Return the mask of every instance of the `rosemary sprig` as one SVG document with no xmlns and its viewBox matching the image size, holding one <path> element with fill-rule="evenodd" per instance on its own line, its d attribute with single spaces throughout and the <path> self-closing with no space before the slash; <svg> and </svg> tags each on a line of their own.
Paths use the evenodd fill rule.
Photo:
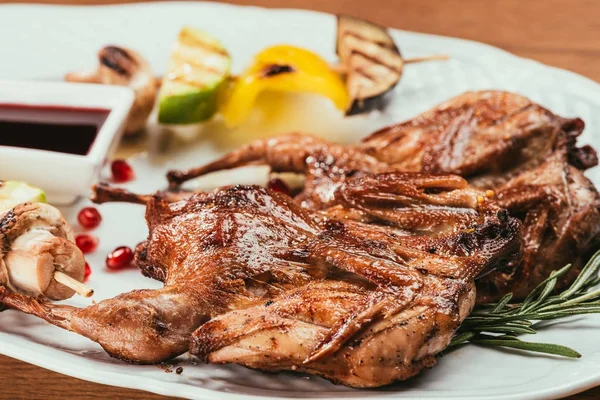
<svg viewBox="0 0 600 400">
<path fill-rule="evenodd" d="M 571 286 L 559 294 L 553 294 L 558 279 L 569 271 L 572 265 L 568 265 L 557 271 L 553 271 L 550 276 L 534 289 L 522 303 L 510 303 L 513 294 L 507 294 L 497 303 L 479 306 L 465 320 L 453 338 L 449 346 L 455 346 L 467 343 L 471 343 L 489 346 L 498 346 L 575 358 L 582 357 L 579 353 L 569 347 L 553 344 L 521 341 L 517 336 L 524 334 L 536 334 L 535 321 L 552 320 L 573 315 L 600 313 L 600 290 L 596 287 L 600 282 L 599 272 L 600 268 L 600 250 L 590 259 Z"/>
</svg>

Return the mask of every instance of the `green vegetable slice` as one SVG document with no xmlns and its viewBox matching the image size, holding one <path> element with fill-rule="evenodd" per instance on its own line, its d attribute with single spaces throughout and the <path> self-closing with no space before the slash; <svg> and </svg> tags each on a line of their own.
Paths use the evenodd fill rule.
<svg viewBox="0 0 600 400">
<path fill-rule="evenodd" d="M 210 119 L 215 113 L 217 109 L 217 99 L 220 89 L 227 80 L 230 74 L 231 58 L 228 52 L 216 38 L 205 32 L 185 26 L 180 32 L 171 54 L 167 73 L 164 77 L 159 95 L 159 110 L 158 119 L 160 123 L 169 124 L 187 124 L 200 122 Z"/>
<path fill-rule="evenodd" d="M 0 181 L 0 214 L 8 211 L 17 205 L 24 202 L 46 202 L 46 195 L 43 190 L 21 181 Z"/>
</svg>

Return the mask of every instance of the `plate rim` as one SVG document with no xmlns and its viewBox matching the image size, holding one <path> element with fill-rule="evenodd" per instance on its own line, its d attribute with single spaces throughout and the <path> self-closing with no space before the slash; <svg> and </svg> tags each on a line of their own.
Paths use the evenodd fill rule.
<svg viewBox="0 0 600 400">
<path fill-rule="evenodd" d="M 219 397 L 226 400 L 288 399 L 303 400 L 313 400 L 317 398 L 334 398 L 332 397 L 304 397 L 288 396 L 276 397 L 219 391 L 179 382 L 170 382 L 150 377 L 139 377 L 127 383 L 115 378 L 123 377 L 122 373 L 102 369 L 97 370 L 90 366 L 78 366 L 77 371 L 69 370 L 68 363 L 54 363 L 52 357 L 39 355 L 34 348 L 24 352 L 22 345 L 47 348 L 47 346 L 5 333 L 0 330 L 0 339 L 9 338 L 17 343 L 10 343 L 5 340 L 0 340 L 0 354 L 72 377 L 109 386 L 127 388 L 155 393 L 164 396 L 174 395 L 204 400 L 211 400 L 217 392 Z M 332 17 L 336 14 L 313 10 L 294 8 L 270 8 L 253 5 L 241 5 L 208 1 L 157 1 L 150 2 L 119 4 L 99 4 L 85 5 L 20 3 L 0 4 L 0 9 L 11 9 L 22 10 L 44 8 L 62 9 L 111 8 L 119 9 L 128 8 L 150 8 L 199 6 L 216 7 L 224 9 L 247 9 L 287 14 L 304 14 L 308 17 L 317 15 Z M 477 48 L 484 48 L 510 63 L 518 63 L 525 67 L 540 70 L 547 74 L 551 73 L 560 78 L 577 81 L 600 95 L 600 84 L 592 79 L 566 69 L 545 64 L 535 60 L 516 55 L 499 47 L 469 39 L 406 30 L 390 27 L 389 29 L 394 36 L 405 34 L 417 35 L 432 40 L 446 40 Z M 530 400 L 562 397 L 582 392 L 600 385 L 600 368 L 596 373 L 587 375 L 583 378 L 558 387 L 535 390 L 519 394 L 519 398 Z M 459 393 L 444 394 L 444 398 L 482 398 L 476 394 Z M 506 400 L 515 398 L 514 392 L 484 397 L 496 400 Z M 377 398 L 396 398 L 395 392 L 380 392 Z M 428 392 L 412 389 L 415 398 L 426 396 Z M 80 357 L 67 352 L 63 352 L 66 357 Z M 357 393 L 367 393 L 366 391 L 358 389 Z M 93 361 L 86 359 L 86 364 Z"/>
</svg>

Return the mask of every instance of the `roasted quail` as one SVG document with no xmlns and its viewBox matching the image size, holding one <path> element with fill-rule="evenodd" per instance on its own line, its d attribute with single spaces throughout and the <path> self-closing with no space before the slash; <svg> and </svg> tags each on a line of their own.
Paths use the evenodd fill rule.
<svg viewBox="0 0 600 400">
<path fill-rule="evenodd" d="M 494 301 L 512 291 L 516 298 L 522 298 L 554 270 L 570 262 L 576 266 L 557 286 L 562 287 L 573 279 L 590 254 L 600 247 L 600 198 L 592 183 L 583 174 L 584 170 L 597 164 L 596 152 L 589 146 L 576 147 L 576 140 L 584 128 L 584 121 L 559 117 L 522 96 L 500 91 L 466 92 L 408 121 L 375 132 L 358 145 L 345 147 L 306 135 L 289 135 L 254 143 L 230 153 L 206 166 L 185 171 L 171 171 L 168 176 L 173 188 L 188 179 L 213 171 L 248 164 L 267 164 L 276 172 L 296 172 L 306 174 L 306 186 L 296 197 L 298 204 L 311 209 L 322 209 L 331 206 L 335 189 L 348 177 L 370 172 L 399 171 L 417 171 L 434 174 L 447 173 L 462 175 L 475 187 L 490 190 L 501 199 L 501 204 L 524 222 L 525 247 L 523 261 L 520 265 L 510 264 L 478 281 L 478 302 Z"/>
<path fill-rule="evenodd" d="M 447 346 L 454 332 L 475 304 L 474 277 L 490 269 L 516 261 L 520 247 L 520 223 L 478 190 L 469 189 L 465 180 L 454 176 L 392 173 L 378 176 L 365 174 L 347 178 L 334 191 L 329 209 L 314 212 L 300 207 L 288 196 L 255 186 L 238 186 L 219 189 L 209 193 L 181 194 L 184 199 L 170 203 L 163 193 L 144 198 L 119 191 L 114 198 L 147 203 L 148 238 L 136 251 L 137 263 L 145 274 L 165 282 L 164 289 L 132 291 L 83 309 L 47 303 L 0 288 L 0 303 L 38 316 L 65 329 L 72 330 L 100 343 L 110 355 L 136 363 L 157 363 L 187 351 L 191 344 L 191 352 L 204 360 L 217 363 L 232 362 L 264 370 L 295 370 L 308 372 L 354 387 L 375 387 L 408 378 L 435 364 L 435 355 Z M 104 188 L 103 201 L 110 193 Z"/>
<path fill-rule="evenodd" d="M 459 174 L 468 179 L 472 186 L 496 191 L 501 205 L 523 221 L 525 243 L 523 260 L 520 265 L 502 269 L 489 275 L 478 282 L 478 301 L 484 302 L 496 300 L 509 291 L 521 299 L 552 272 L 569 263 L 575 265 L 556 287 L 561 288 L 573 280 L 591 254 L 600 248 L 600 197 L 594 185 L 584 176 L 583 171 L 598 164 L 596 153 L 590 146 L 576 147 L 576 140 L 584 128 L 583 120 L 563 118 L 519 95 L 498 91 L 466 92 L 409 121 L 383 129 L 364 139 L 360 146 L 366 153 L 401 170 Z"/>
</svg>

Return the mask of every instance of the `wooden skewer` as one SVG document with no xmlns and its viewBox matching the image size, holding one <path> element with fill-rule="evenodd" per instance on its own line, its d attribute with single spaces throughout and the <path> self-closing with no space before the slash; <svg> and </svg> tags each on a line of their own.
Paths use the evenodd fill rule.
<svg viewBox="0 0 600 400">
<path fill-rule="evenodd" d="M 450 58 L 448 55 L 440 54 L 438 55 L 434 55 L 421 57 L 417 57 L 405 59 L 403 60 L 405 64 L 417 63 L 431 61 L 440 61 L 447 60 Z"/>
<path fill-rule="evenodd" d="M 430 61 L 442 61 L 449 60 L 450 56 L 443 54 L 439 54 L 435 55 L 403 59 L 404 64 L 412 64 Z M 347 70 L 347 66 L 338 62 L 337 64 L 330 64 L 330 68 L 334 71 L 340 74 L 346 74 Z M 232 79 L 237 79 L 238 77 L 233 74 L 231 76 Z M 157 76 L 157 82 L 159 79 Z"/>
<path fill-rule="evenodd" d="M 330 68 L 335 72 L 341 75 L 345 75 L 347 72 L 347 67 L 345 64 L 339 63 L 337 64 L 330 64 Z"/>
<path fill-rule="evenodd" d="M 447 55 L 443 54 L 434 55 L 428 56 L 418 57 L 403 59 L 404 64 L 412 64 L 430 61 L 443 61 L 451 58 Z M 331 69 L 340 74 L 347 74 L 347 65 L 341 64 L 330 64 Z"/>
<path fill-rule="evenodd" d="M 59 271 L 55 271 L 54 275 L 54 279 L 58 282 L 68 287 L 73 290 L 80 295 L 86 297 L 91 297 L 95 292 L 82 283 L 71 277 Z"/>
</svg>

